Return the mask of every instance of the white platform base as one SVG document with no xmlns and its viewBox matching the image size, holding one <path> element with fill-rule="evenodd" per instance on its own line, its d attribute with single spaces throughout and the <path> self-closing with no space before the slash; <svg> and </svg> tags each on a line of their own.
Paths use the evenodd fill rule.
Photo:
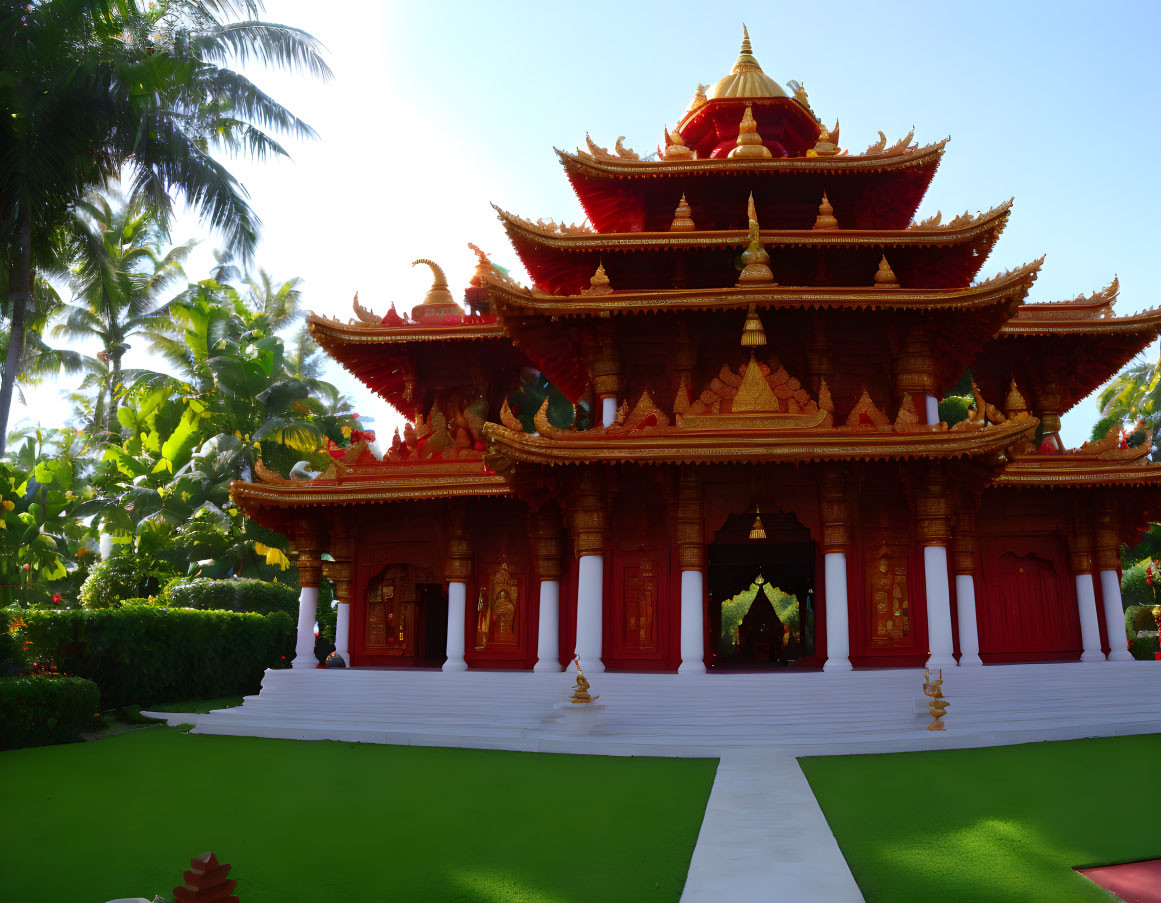
<svg viewBox="0 0 1161 903">
<path fill-rule="evenodd" d="M 180 714 L 180 722 L 196 722 L 195 733 L 616 755 L 717 756 L 730 749 L 771 746 L 796 755 L 868 753 L 979 746 L 1161 731 L 1161 662 L 1106 662 L 1098 664 L 1056 663 L 945 669 L 943 690 L 951 703 L 946 732 L 926 732 L 914 709 L 923 676 L 921 668 L 824 673 L 711 674 L 697 681 L 673 674 L 605 673 L 592 683 L 603 708 L 601 724 L 588 736 L 565 736 L 552 706 L 569 698 L 573 682 L 572 674 L 482 671 L 456 673 L 359 668 L 267 671 L 259 696 L 247 697 L 242 706 L 205 714 Z"/>
<path fill-rule="evenodd" d="M 558 713 L 561 720 L 562 729 L 568 734 L 583 735 L 592 733 L 600 720 L 605 708 L 604 704 L 596 703 L 580 704 L 569 702 L 560 702 L 553 705 L 554 710 Z"/>
</svg>

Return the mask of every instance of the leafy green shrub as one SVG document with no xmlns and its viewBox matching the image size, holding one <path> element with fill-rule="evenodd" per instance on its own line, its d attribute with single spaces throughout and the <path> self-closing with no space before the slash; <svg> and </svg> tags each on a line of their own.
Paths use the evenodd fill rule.
<svg viewBox="0 0 1161 903">
<path fill-rule="evenodd" d="M 80 740 L 80 731 L 97 723 L 100 695 L 97 685 L 89 680 L 73 677 L 42 676 L 0 678 L 0 749 L 10 749 Z"/>
<path fill-rule="evenodd" d="M 1130 651 L 1135 659 L 1153 661 L 1157 652 L 1161 651 L 1161 647 L 1159 643 L 1158 637 L 1141 637 L 1134 640 L 1130 646 Z"/>
<path fill-rule="evenodd" d="M 1151 612 L 1151 606 L 1129 605 L 1125 611 L 1125 617 L 1126 629 L 1130 637 L 1135 637 L 1138 631 L 1155 631 L 1157 626 Z"/>
<path fill-rule="evenodd" d="M 168 565 L 148 557 L 130 554 L 122 554 L 93 566 L 78 595 L 81 606 L 91 609 L 111 608 L 120 605 L 124 599 L 146 597 L 158 594 L 160 589 L 176 574 Z"/>
<path fill-rule="evenodd" d="M 284 583 L 276 583 L 252 579 L 236 579 L 182 578 L 170 583 L 166 590 L 166 597 L 172 607 L 268 614 L 278 611 L 283 612 L 297 620 L 299 590 Z"/>
<path fill-rule="evenodd" d="M 1121 584 L 1123 605 L 1127 608 L 1131 605 L 1150 606 L 1155 605 L 1153 589 L 1146 584 L 1146 571 L 1149 561 L 1146 559 L 1122 571 L 1122 579 Z"/>
<path fill-rule="evenodd" d="M 26 669 L 28 661 L 27 656 L 22 648 L 21 642 L 11 628 L 14 618 L 19 617 L 19 613 L 4 609 L 0 609 L 0 678 L 17 675 Z"/>
<path fill-rule="evenodd" d="M 968 418 L 968 409 L 974 402 L 973 396 L 948 395 L 939 401 L 939 419 L 951 426 Z"/>
<path fill-rule="evenodd" d="M 257 691 L 266 668 L 290 666 L 295 642 L 294 622 L 282 611 L 270 615 L 134 606 L 114 609 L 26 612 L 22 634 L 37 660 L 49 662 L 69 674 L 90 678 L 100 687 L 103 709 L 128 705 L 244 694 Z"/>
</svg>

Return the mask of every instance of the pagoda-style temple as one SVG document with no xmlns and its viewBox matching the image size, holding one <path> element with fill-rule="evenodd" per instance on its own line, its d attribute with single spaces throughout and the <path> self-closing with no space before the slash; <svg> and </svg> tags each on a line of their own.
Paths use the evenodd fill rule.
<svg viewBox="0 0 1161 903">
<path fill-rule="evenodd" d="M 979 215 L 914 220 L 946 145 L 880 139 L 860 154 L 844 150 L 794 81 L 785 89 L 761 70 L 746 36 L 732 72 L 697 95 L 654 153 L 644 158 L 622 144 L 557 153 L 585 213 L 582 226 L 530 220 L 496 209 L 533 285 L 522 286 L 482 253 L 461 308 L 436 263 L 434 288 L 408 315 L 373 313 L 356 300 L 351 322 L 310 316 L 310 331 L 324 349 L 410 421 L 379 456 L 366 441 L 353 442 L 314 480 L 283 478 L 260 466 L 256 482 L 235 482 L 231 496 L 253 519 L 292 538 L 303 586 L 296 667 L 312 667 L 316 590 L 325 574 L 339 599 L 337 653 L 351 666 L 560 670 L 577 654 L 586 671 L 848 670 L 855 666 L 958 666 L 1039 661 L 1127 659 L 1118 555 L 1161 510 L 1161 468 L 1115 434 L 1075 450 L 1062 447 L 1059 418 L 1147 346 L 1161 331 L 1161 310 L 1116 317 L 1117 285 L 1065 302 L 1029 302 L 1041 260 L 983 279 L 979 273 L 1013 210 L 1008 200 Z M 573 404 L 572 417 L 519 407 L 528 372 L 540 373 Z M 939 401 L 970 374 L 974 403 L 961 422 L 940 422 Z"/>
</svg>

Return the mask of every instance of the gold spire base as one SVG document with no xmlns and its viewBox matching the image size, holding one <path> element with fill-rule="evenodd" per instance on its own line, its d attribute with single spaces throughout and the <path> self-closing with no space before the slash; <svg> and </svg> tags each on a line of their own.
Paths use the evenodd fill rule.
<svg viewBox="0 0 1161 903">
<path fill-rule="evenodd" d="M 750 304 L 740 340 L 741 347 L 758 347 L 767 345 L 767 341 L 762 322 L 757 312 L 755 304 Z"/>
<path fill-rule="evenodd" d="M 728 159 L 769 159 L 773 156 L 770 150 L 762 144 L 740 144 L 732 149 L 728 155 Z"/>
</svg>

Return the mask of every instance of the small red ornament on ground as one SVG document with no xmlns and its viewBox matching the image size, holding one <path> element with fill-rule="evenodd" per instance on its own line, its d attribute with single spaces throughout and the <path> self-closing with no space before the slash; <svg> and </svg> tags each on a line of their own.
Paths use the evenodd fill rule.
<svg viewBox="0 0 1161 903">
<path fill-rule="evenodd" d="M 191 869 L 183 873 L 184 884 L 174 888 L 173 894 L 178 903 L 239 903 L 239 899 L 231 894 L 237 882 L 227 877 L 231 867 L 229 864 L 220 864 L 213 852 L 208 852 L 190 860 Z"/>
</svg>

